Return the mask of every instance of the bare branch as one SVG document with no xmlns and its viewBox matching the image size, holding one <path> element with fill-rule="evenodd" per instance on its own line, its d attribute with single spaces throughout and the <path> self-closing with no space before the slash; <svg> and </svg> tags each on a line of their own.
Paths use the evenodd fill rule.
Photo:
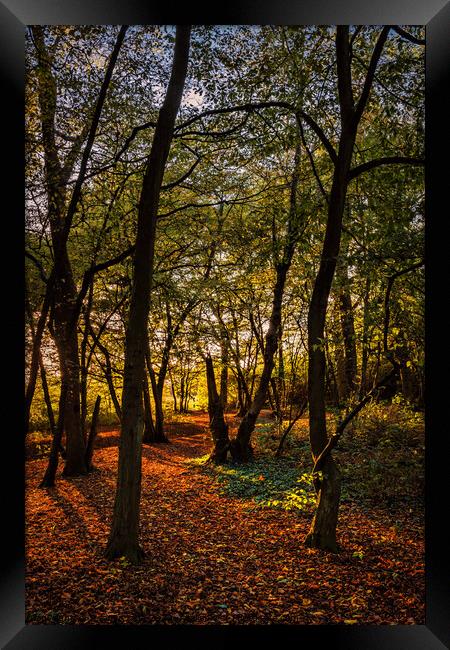
<svg viewBox="0 0 450 650">
<path fill-rule="evenodd" d="M 396 25 L 391 28 L 398 34 L 407 40 L 417 45 L 425 46 L 426 44 L 426 40 L 424 39 L 420 39 L 403 29 L 400 26 Z"/>
<path fill-rule="evenodd" d="M 385 26 L 380 33 L 374 48 L 369 65 L 360 98 L 357 104 L 354 117 L 357 123 L 358 123 L 366 105 L 370 92 L 373 83 L 374 77 L 379 60 L 390 29 L 390 26 Z"/>
<path fill-rule="evenodd" d="M 365 172 L 382 165 L 393 164 L 404 164 L 417 166 L 421 166 L 425 165 L 425 160 L 417 157 L 397 156 L 391 156 L 372 160 L 351 169 L 349 173 L 349 181 L 355 178 Z"/>
</svg>

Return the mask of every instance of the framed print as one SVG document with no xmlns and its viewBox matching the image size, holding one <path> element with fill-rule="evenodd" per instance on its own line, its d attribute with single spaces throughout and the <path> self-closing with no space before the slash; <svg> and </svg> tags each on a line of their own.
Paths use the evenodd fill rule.
<svg viewBox="0 0 450 650">
<path fill-rule="evenodd" d="M 114 640 L 134 649 L 161 642 L 227 646 L 264 642 L 324 644 L 335 648 L 438 649 L 450 647 L 446 512 L 447 456 L 444 451 L 447 353 L 444 313 L 448 253 L 446 249 L 446 152 L 449 8 L 442 0 L 414 6 L 401 0 L 380 2 L 252 3 L 244 0 L 208 11 L 192 6 L 169 10 L 161 4 L 6 0 L 0 3 L 5 150 L 4 347 L 12 361 L 5 364 L 6 464 L 1 641 L 7 650 L 93 647 Z"/>
</svg>

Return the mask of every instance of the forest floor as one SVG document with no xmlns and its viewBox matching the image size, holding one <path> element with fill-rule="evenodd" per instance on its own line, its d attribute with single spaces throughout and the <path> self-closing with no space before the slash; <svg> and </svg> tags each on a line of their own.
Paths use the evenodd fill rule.
<svg viewBox="0 0 450 650">
<path fill-rule="evenodd" d="M 340 511 L 338 529 L 339 555 L 305 548 L 302 542 L 308 530 L 314 508 L 314 493 L 306 470 L 312 471 L 306 439 L 306 421 L 300 422 L 295 459 L 288 449 L 279 460 L 268 454 L 267 441 L 274 440 L 273 426 L 267 416 L 259 419 L 260 452 L 253 466 L 213 468 L 203 462 L 211 447 L 206 414 L 197 411 L 168 425 L 170 444 L 144 445 L 142 471 L 141 540 L 146 560 L 139 566 L 132 566 L 123 558 L 110 563 L 102 557 L 111 523 L 117 467 L 118 431 L 110 430 L 98 433 L 94 457 L 95 471 L 82 478 L 62 478 L 58 470 L 56 488 L 38 488 L 48 460 L 32 440 L 27 450 L 26 475 L 26 623 L 31 624 L 216 624 L 424 624 L 425 611 L 423 506 L 414 489 L 395 498 L 387 496 L 392 449 L 381 462 L 377 448 L 367 451 L 346 445 L 336 456 L 340 465 L 350 468 Z M 377 475 L 377 463 L 383 465 L 385 485 L 375 482 L 370 491 L 352 491 L 351 467 Z M 373 491 L 379 490 L 380 500 L 374 499 Z M 237 422 L 229 415 L 230 426 Z"/>
</svg>

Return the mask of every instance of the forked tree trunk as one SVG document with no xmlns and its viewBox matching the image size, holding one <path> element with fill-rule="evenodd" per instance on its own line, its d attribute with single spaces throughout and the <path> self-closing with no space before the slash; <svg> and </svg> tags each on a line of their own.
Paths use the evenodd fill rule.
<svg viewBox="0 0 450 650">
<path fill-rule="evenodd" d="M 338 518 L 338 512 L 340 500 L 341 484 L 341 474 L 334 460 L 330 455 L 325 462 L 324 467 L 322 471 L 323 479 L 318 490 L 317 498 L 316 511 L 308 533 L 305 539 L 305 545 L 309 547 L 338 552 L 338 547 L 336 537 L 336 529 Z"/>
<path fill-rule="evenodd" d="M 152 145 L 145 171 L 138 211 L 138 221 L 133 270 L 132 293 L 126 333 L 124 379 L 122 402 L 122 419 L 118 474 L 112 526 L 105 554 L 108 559 L 124 556 L 132 563 L 139 563 L 144 555 L 139 543 L 139 528 L 143 423 L 142 388 L 145 370 L 145 357 L 148 347 L 147 330 L 158 208 L 163 175 L 171 144 L 176 116 L 180 105 L 188 64 L 190 33 L 190 26 L 177 26 L 172 71 L 163 105 L 159 112 Z"/>
<path fill-rule="evenodd" d="M 209 355 L 205 358 L 208 393 L 208 408 L 211 434 L 214 445 L 213 451 L 210 456 L 210 461 L 218 464 L 226 462 L 229 445 L 228 428 L 224 418 L 224 411 L 223 404 L 217 390 L 212 359 Z"/>
<path fill-rule="evenodd" d="M 341 135 L 340 157 L 336 165 L 330 199 L 327 227 L 319 270 L 314 286 L 308 316 L 308 393 L 310 438 L 313 460 L 319 455 L 327 443 L 325 400 L 325 355 L 324 334 L 325 316 L 339 248 L 342 217 L 344 206 L 348 173 L 355 134 L 348 133 Z M 323 477 L 318 497 L 316 513 L 305 541 L 311 547 L 337 551 L 336 533 L 337 513 L 340 496 L 340 488 L 339 475 L 331 457 Z"/>
<path fill-rule="evenodd" d="M 383 28 L 373 51 L 365 82 L 358 103 L 354 104 L 351 73 L 351 56 L 348 26 L 336 26 L 336 56 L 341 124 L 338 153 L 334 162 L 333 180 L 329 197 L 326 229 L 319 269 L 315 281 L 308 313 L 308 394 L 311 451 L 315 462 L 328 443 L 325 406 L 325 353 L 324 338 L 326 311 L 339 253 L 342 229 L 342 224 L 353 151 L 358 125 L 369 95 L 377 64 L 390 28 Z M 316 513 L 306 540 L 310 547 L 337 550 L 336 535 L 337 514 L 340 496 L 340 482 L 339 473 L 330 454 L 326 462 L 320 486 Z"/>
<path fill-rule="evenodd" d="M 117 59 L 127 28 L 122 26 L 117 37 L 91 118 L 82 133 L 77 138 L 62 164 L 56 140 L 55 123 L 57 104 L 57 85 L 53 70 L 53 61 L 45 43 L 43 26 L 35 25 L 31 27 L 38 56 L 37 72 L 39 101 L 45 164 L 45 185 L 47 194 L 48 214 L 53 249 L 54 267 L 47 282 L 46 297 L 42 310 L 47 310 L 53 299 L 53 309 L 55 340 L 59 357 L 61 380 L 66 386 L 64 422 L 66 434 L 66 460 L 64 470 L 65 476 L 74 476 L 86 473 L 85 446 L 81 424 L 80 401 L 80 368 L 77 329 L 80 305 L 68 252 L 68 240 L 73 219 L 78 205 L 90 155 L 94 142 L 98 124 Z M 82 144 L 88 137 L 81 157 L 78 174 L 67 206 L 66 195 L 67 185 L 79 156 Z M 33 351 L 31 380 L 36 376 L 36 352 L 39 346 L 45 319 L 39 320 L 36 338 L 36 345 Z M 27 414 L 34 388 L 30 381 L 27 391 Z"/>
</svg>

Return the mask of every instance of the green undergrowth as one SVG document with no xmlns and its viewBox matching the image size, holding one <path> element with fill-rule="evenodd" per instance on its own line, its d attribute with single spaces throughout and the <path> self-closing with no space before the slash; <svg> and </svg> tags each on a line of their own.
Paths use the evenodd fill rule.
<svg viewBox="0 0 450 650">
<path fill-rule="evenodd" d="M 398 399 L 389 404 L 374 402 L 366 406 L 344 434 L 333 454 L 342 476 L 341 501 L 361 507 L 379 506 L 394 511 L 403 510 L 420 511 L 423 506 L 424 492 L 424 413 L 415 412 L 409 405 Z M 267 507 L 297 511 L 310 511 L 315 503 L 315 494 L 311 478 L 312 465 L 308 435 L 307 419 L 297 423 L 287 438 L 280 458 L 275 457 L 281 435 L 275 422 L 258 422 L 253 439 L 255 457 L 253 462 L 240 465 L 231 463 L 221 466 L 206 463 L 208 455 L 191 462 L 193 466 L 213 477 L 217 482 L 219 492 L 224 495 L 248 500 L 254 507 Z M 338 415 L 330 413 L 328 423 L 329 432 L 333 431 Z"/>
<path fill-rule="evenodd" d="M 316 500 L 311 473 L 289 459 L 271 457 L 263 452 L 250 463 L 236 464 L 231 462 L 223 465 L 214 465 L 207 462 L 208 455 L 187 462 L 192 466 L 210 476 L 216 481 L 219 493 L 227 497 L 239 498 L 249 501 L 249 507 L 270 508 L 305 512 L 313 509 Z"/>
</svg>

